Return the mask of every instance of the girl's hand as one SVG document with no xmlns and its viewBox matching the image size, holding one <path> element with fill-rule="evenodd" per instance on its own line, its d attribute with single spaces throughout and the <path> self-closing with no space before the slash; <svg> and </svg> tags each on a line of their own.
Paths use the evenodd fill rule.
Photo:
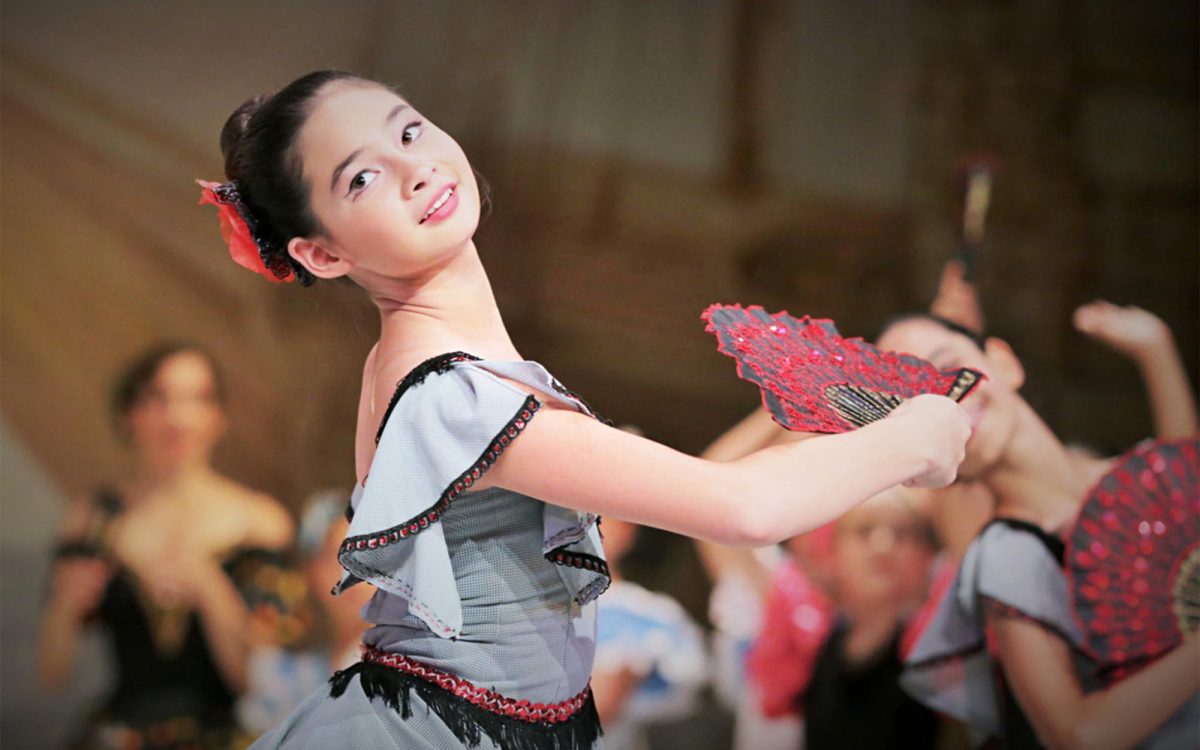
<svg viewBox="0 0 1200 750">
<path fill-rule="evenodd" d="M 111 574 L 111 567 L 102 560 L 83 557 L 71 557 L 62 560 L 56 564 L 52 582 L 52 608 L 74 620 L 82 620 L 98 607 Z"/>
<path fill-rule="evenodd" d="M 958 467 L 965 455 L 965 445 L 971 434 L 970 420 L 965 410 L 950 398 L 931 394 L 923 394 L 905 401 L 890 414 L 885 421 L 892 420 L 896 423 L 902 423 L 910 445 L 922 452 L 926 462 L 927 469 L 905 482 L 906 486 L 932 488 L 944 487 L 954 482 Z"/>
<path fill-rule="evenodd" d="M 1154 314 L 1134 306 L 1121 307 L 1106 301 L 1098 301 L 1083 305 L 1076 309 L 1073 319 L 1076 328 L 1083 333 L 1098 340 L 1124 355 L 1136 359 L 1163 346 L 1171 344 L 1171 333 L 1166 324 Z"/>
</svg>

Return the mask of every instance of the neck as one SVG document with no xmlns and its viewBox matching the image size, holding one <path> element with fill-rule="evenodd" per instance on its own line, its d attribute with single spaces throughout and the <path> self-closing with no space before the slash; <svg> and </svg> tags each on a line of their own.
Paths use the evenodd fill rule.
<svg viewBox="0 0 1200 750">
<path fill-rule="evenodd" d="M 140 460 L 137 466 L 134 475 L 130 500 L 135 501 L 157 495 L 174 495 L 210 478 L 214 473 L 206 460 L 199 460 L 181 464 L 161 465 L 148 460 Z"/>
<path fill-rule="evenodd" d="M 379 289 L 371 291 L 371 298 L 381 312 L 381 350 L 403 359 L 453 350 L 462 350 L 489 359 L 520 359 L 504 325 L 488 278 L 473 242 L 469 242 L 466 248 L 446 261 L 412 278 L 389 281 Z"/>
<path fill-rule="evenodd" d="M 1071 456 L 1067 448 L 1026 403 L 1019 404 L 1018 425 L 999 462 L 983 479 L 996 497 L 996 515 L 1023 520 L 1037 525 L 1051 533 L 1061 532 L 1069 526 L 1104 462 L 1093 459 L 1081 460 Z"/>
</svg>

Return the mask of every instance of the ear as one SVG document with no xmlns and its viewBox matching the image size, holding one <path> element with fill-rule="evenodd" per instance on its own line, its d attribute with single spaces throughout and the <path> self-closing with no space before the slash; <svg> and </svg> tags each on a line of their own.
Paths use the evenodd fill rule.
<svg viewBox="0 0 1200 750">
<path fill-rule="evenodd" d="M 995 377 L 1012 390 L 1017 390 L 1023 385 L 1025 376 L 1024 369 L 1012 348 L 1007 342 L 999 338 L 991 337 L 986 340 L 984 350 L 985 355 L 994 363 L 993 373 Z"/>
<path fill-rule="evenodd" d="M 347 274 L 353 268 L 352 264 L 333 253 L 325 243 L 317 239 L 294 237 L 288 244 L 287 250 L 290 256 L 304 267 L 317 278 L 328 279 L 338 278 Z"/>
</svg>

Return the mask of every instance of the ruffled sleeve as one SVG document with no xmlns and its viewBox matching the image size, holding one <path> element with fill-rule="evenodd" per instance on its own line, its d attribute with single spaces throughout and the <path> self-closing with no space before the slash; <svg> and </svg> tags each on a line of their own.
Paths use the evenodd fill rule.
<svg viewBox="0 0 1200 750">
<path fill-rule="evenodd" d="M 1001 697 L 996 690 L 995 665 L 986 650 L 985 617 L 988 610 L 1030 621 L 1063 639 L 1079 655 L 1083 649 L 1082 632 L 1071 613 L 1066 580 L 1060 561 L 1039 534 L 1012 523 L 997 521 L 988 526 L 967 550 L 955 580 L 912 649 L 901 683 L 910 694 L 935 710 L 949 714 L 988 736 L 1001 732 Z"/>
<path fill-rule="evenodd" d="M 441 520 L 520 435 L 542 406 L 538 396 L 563 399 L 583 411 L 586 407 L 552 391 L 548 394 L 537 387 L 541 367 L 528 362 L 486 364 L 466 355 L 448 355 L 423 365 L 400 386 L 380 431 L 377 448 L 364 486 L 357 489 L 351 501 L 352 517 L 349 532 L 339 551 L 338 560 L 346 572 L 335 594 L 363 580 L 404 601 L 406 608 L 436 634 L 447 639 L 460 635 L 464 615 Z M 561 566 L 559 571 L 581 602 L 595 596 L 608 582 L 594 516 L 547 505 L 544 514 L 544 556 Z M 532 385 L 528 392 L 514 386 L 509 380 Z M 545 374 L 547 389 L 552 378 Z"/>
<path fill-rule="evenodd" d="M 604 556 L 599 526 L 599 516 L 546 503 L 543 514 L 543 557 L 558 567 L 559 575 L 578 603 L 582 605 L 594 600 L 607 589 L 611 581 L 608 565 Z M 515 362 L 479 361 L 470 364 L 492 375 L 528 386 L 545 397 L 589 416 L 605 424 L 612 424 L 599 415 L 579 395 L 565 387 L 538 363 L 525 361 Z"/>
<path fill-rule="evenodd" d="M 540 405 L 539 401 L 474 368 L 458 367 L 430 374 L 427 381 L 398 395 L 383 427 L 365 486 L 356 493 L 350 530 L 340 549 L 338 560 L 347 573 L 335 592 L 363 580 L 406 601 L 410 611 L 441 637 L 455 637 L 462 628 L 462 612 L 440 519 L 459 495 L 466 493 L 534 417 Z"/>
</svg>

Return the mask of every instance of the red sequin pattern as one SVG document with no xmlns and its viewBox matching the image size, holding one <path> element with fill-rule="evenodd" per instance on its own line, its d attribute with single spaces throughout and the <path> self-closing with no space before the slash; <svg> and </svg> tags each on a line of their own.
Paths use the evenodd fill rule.
<svg viewBox="0 0 1200 750">
<path fill-rule="evenodd" d="M 1179 645 L 1185 632 L 1194 632 L 1200 622 L 1200 475 L 1197 465 L 1200 439 L 1144 444 L 1119 459 L 1088 494 L 1068 541 L 1066 564 L 1074 610 L 1084 630 L 1088 649 L 1103 666 L 1126 665 L 1153 659 Z M 1125 670 L 1111 670 L 1119 678 Z"/>
<path fill-rule="evenodd" d="M 384 666 L 404 672 L 431 683 L 478 707 L 493 713 L 517 720 L 537 723 L 556 724 L 568 720 L 582 708 L 590 696 L 590 686 L 571 698 L 559 703 L 548 704 L 512 699 L 458 677 L 426 665 L 400 654 L 395 654 L 363 646 L 363 661 Z"/>
<path fill-rule="evenodd" d="M 842 339 L 832 321 L 805 317 L 797 320 L 785 312 L 769 314 L 760 306 L 712 305 L 702 313 L 708 331 L 718 336 L 718 350 L 738 361 L 738 375 L 762 388 L 764 404 L 779 423 L 792 430 L 823 433 L 841 433 L 883 417 L 906 398 L 928 393 L 944 394 L 961 401 L 983 377 L 972 370 L 941 372 L 925 361 L 913 356 L 881 351 L 860 338 Z"/>
</svg>

